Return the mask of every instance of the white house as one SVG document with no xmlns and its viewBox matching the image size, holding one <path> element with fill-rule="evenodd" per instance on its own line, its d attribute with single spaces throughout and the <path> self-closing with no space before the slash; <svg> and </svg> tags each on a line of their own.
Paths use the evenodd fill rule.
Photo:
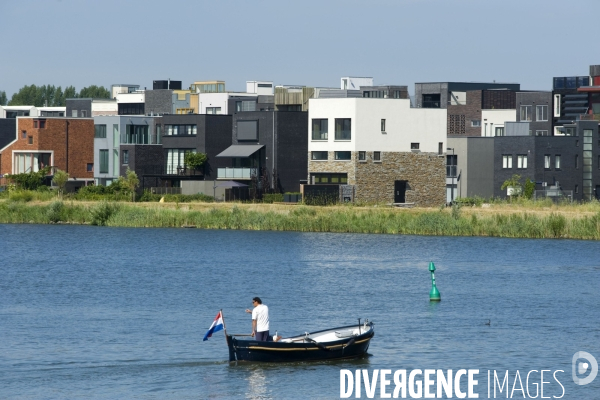
<svg viewBox="0 0 600 400">
<path fill-rule="evenodd" d="M 309 184 L 331 184 L 354 185 L 356 201 L 398 203 L 417 203 L 424 206 L 445 204 L 445 165 L 447 113 L 444 109 L 410 108 L 410 99 L 351 98 L 327 98 L 323 99 L 310 99 L 308 140 L 309 144 Z"/>
</svg>

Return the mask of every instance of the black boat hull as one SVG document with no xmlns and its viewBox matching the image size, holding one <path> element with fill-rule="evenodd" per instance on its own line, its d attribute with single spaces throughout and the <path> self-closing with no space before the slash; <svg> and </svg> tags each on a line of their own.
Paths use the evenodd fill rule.
<svg viewBox="0 0 600 400">
<path fill-rule="evenodd" d="M 329 342 L 317 343 L 307 341 L 299 343 L 273 342 L 267 342 L 251 340 L 239 340 L 232 336 L 227 335 L 227 341 L 229 349 L 229 361 L 272 362 L 301 362 L 356 358 L 366 354 L 369 347 L 370 341 L 374 334 L 374 330 L 371 322 L 369 331 L 360 335 Z M 346 329 L 351 327 L 343 327 L 338 329 Z"/>
</svg>

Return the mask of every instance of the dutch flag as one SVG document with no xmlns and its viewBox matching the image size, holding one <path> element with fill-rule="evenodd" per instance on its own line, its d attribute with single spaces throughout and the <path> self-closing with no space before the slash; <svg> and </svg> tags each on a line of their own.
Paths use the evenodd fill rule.
<svg viewBox="0 0 600 400">
<path fill-rule="evenodd" d="M 211 326 L 205 335 L 203 339 L 203 341 L 205 341 L 212 336 L 213 333 L 218 331 L 223 330 L 224 325 L 223 324 L 223 320 L 221 312 L 219 311 Z"/>
</svg>

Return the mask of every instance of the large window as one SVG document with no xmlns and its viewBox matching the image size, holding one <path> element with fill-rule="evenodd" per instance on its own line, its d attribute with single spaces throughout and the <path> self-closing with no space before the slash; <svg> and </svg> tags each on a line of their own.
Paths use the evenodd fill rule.
<svg viewBox="0 0 600 400">
<path fill-rule="evenodd" d="M 150 144 L 149 138 L 148 125 L 126 125 L 126 132 L 122 135 L 121 140 L 121 144 Z"/>
<path fill-rule="evenodd" d="M 313 184 L 347 184 L 347 173 L 312 173 L 311 176 L 311 180 Z"/>
<path fill-rule="evenodd" d="M 167 149 L 167 157 L 166 174 L 178 174 L 182 172 L 185 165 L 185 154 L 190 153 L 195 153 L 195 149 Z"/>
<path fill-rule="evenodd" d="M 109 153 L 107 149 L 103 149 L 99 150 L 99 162 L 100 166 L 99 169 L 99 173 L 108 173 L 109 171 Z"/>
<path fill-rule="evenodd" d="M 335 154 L 335 160 L 351 160 L 351 152 L 349 151 L 336 151 Z"/>
<path fill-rule="evenodd" d="M 537 105 L 536 108 L 536 121 L 547 121 L 548 119 L 548 105 Z"/>
<path fill-rule="evenodd" d="M 221 114 L 221 107 L 207 107 L 206 110 L 206 114 Z"/>
<path fill-rule="evenodd" d="M 335 140 L 351 140 L 351 118 L 341 118 L 339 119 L 335 119 Z"/>
<path fill-rule="evenodd" d="M 15 174 L 25 173 L 36 172 L 45 167 L 51 165 L 51 153 L 34 153 L 26 152 L 28 153 L 14 152 L 14 164 L 13 166 Z"/>
<path fill-rule="evenodd" d="M 328 152 L 326 151 L 312 151 L 311 154 L 311 160 L 327 160 L 328 158 Z"/>
<path fill-rule="evenodd" d="M 165 127 L 166 135 L 170 136 L 185 135 L 196 135 L 197 133 L 197 126 L 195 125 L 190 124 L 188 125 L 165 125 Z"/>
<path fill-rule="evenodd" d="M 517 168 L 520 169 L 527 169 L 528 159 L 527 155 L 517 155 Z"/>
<path fill-rule="evenodd" d="M 532 106 L 530 105 L 524 105 L 520 106 L 520 121 L 531 121 Z"/>
<path fill-rule="evenodd" d="M 145 113 L 145 103 L 118 103 L 118 115 L 144 115 Z"/>
<path fill-rule="evenodd" d="M 456 177 L 457 175 L 457 156 L 458 155 L 455 154 L 451 155 L 446 155 L 446 177 Z"/>
<path fill-rule="evenodd" d="M 312 119 L 312 140 L 328 140 L 328 119 Z"/>
<path fill-rule="evenodd" d="M 106 125 L 95 125 L 95 138 L 106 138 Z"/>
<path fill-rule="evenodd" d="M 536 130 L 535 132 L 535 136 L 549 136 L 548 130 Z"/>
<path fill-rule="evenodd" d="M 495 127 L 495 136 L 504 136 L 504 127 Z"/>
<path fill-rule="evenodd" d="M 236 112 L 245 112 L 256 111 L 256 102 L 254 101 L 236 101 Z"/>
<path fill-rule="evenodd" d="M 512 169 L 512 164 L 513 156 L 511 155 L 504 155 L 502 156 L 503 162 L 503 168 L 506 169 Z"/>
<path fill-rule="evenodd" d="M 546 169 L 550 169 L 551 160 L 551 156 L 549 155 L 544 155 L 544 168 Z"/>
<path fill-rule="evenodd" d="M 560 168 L 561 170 L 561 155 L 555 155 L 555 169 L 559 170 Z"/>
</svg>

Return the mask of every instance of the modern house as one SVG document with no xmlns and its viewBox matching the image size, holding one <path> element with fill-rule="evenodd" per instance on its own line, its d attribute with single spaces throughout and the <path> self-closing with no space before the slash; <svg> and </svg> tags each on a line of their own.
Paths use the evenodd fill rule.
<svg viewBox="0 0 600 400">
<path fill-rule="evenodd" d="M 307 112 L 285 111 L 247 111 L 233 114 L 233 127 L 231 141 L 232 145 L 216 156 L 227 161 L 227 166 L 219 168 L 217 179 L 222 180 L 234 180 L 242 182 L 251 186 L 256 185 L 258 181 L 269 184 L 269 189 L 279 193 L 288 192 L 298 192 L 300 188 L 300 181 L 306 179 L 307 163 L 306 155 L 308 150 L 306 135 L 308 128 L 308 116 Z"/>
<path fill-rule="evenodd" d="M 58 117 L 64 117 L 66 108 L 64 107 L 52 107 L 20 106 L 0 106 L 0 119 L 8 118 L 13 119 L 20 116 L 27 116 Z"/>
<path fill-rule="evenodd" d="M 66 99 L 66 116 L 73 118 L 86 118 L 104 115 L 118 115 L 118 108 L 116 100 L 110 99 L 77 98 Z"/>
<path fill-rule="evenodd" d="M 100 116 L 94 117 L 95 130 L 94 143 L 94 180 L 97 185 L 109 185 L 120 176 L 124 176 L 128 168 L 136 172 L 140 178 L 140 187 L 151 185 L 156 181 L 143 182 L 141 175 L 146 166 L 162 165 L 163 155 L 160 132 L 156 127 L 157 117 L 137 116 L 125 116 L 113 115 L 111 116 Z"/>
<path fill-rule="evenodd" d="M 70 174 L 69 187 L 76 188 L 93 182 L 94 156 L 94 121 L 90 118 L 64 118 L 18 117 L 16 121 L 16 131 L 12 141 L 0 150 L 0 175 L 35 172 L 47 166 L 53 166 Z"/>
<path fill-rule="evenodd" d="M 315 184 L 354 185 L 355 200 L 367 202 L 412 203 L 422 206 L 438 206 L 445 203 L 446 137 L 447 124 L 446 109 L 423 109 L 411 108 L 409 99 L 362 98 L 347 98 L 311 99 L 309 108 L 308 153 L 308 183 Z"/>
</svg>

